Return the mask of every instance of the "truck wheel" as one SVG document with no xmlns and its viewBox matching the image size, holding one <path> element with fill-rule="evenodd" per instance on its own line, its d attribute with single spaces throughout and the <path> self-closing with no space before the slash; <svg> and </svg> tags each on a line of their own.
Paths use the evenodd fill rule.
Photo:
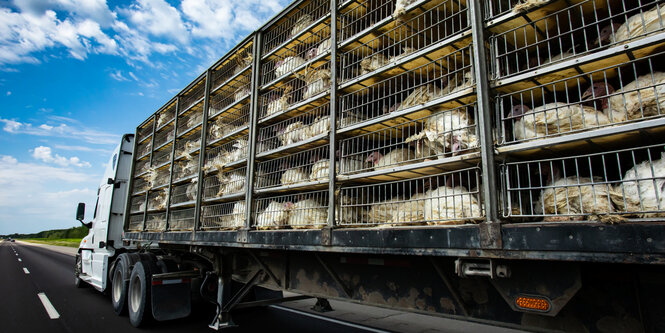
<svg viewBox="0 0 665 333">
<path fill-rule="evenodd" d="M 80 279 L 79 275 L 81 274 L 82 270 L 82 260 L 80 254 L 76 254 L 75 273 L 75 285 L 77 288 L 81 288 L 85 287 L 86 283 L 82 280 Z"/>
<path fill-rule="evenodd" d="M 126 261 L 119 258 L 115 268 L 112 277 L 112 282 L 111 295 L 113 307 L 116 314 L 120 315 L 126 312 L 127 297 L 128 287 L 128 283 L 125 275 L 127 271 Z"/>
<path fill-rule="evenodd" d="M 150 286 L 148 282 L 150 278 L 149 268 L 145 267 L 144 262 L 140 261 L 135 264 L 130 277 L 128 292 L 128 309 L 130 322 L 134 327 L 138 327 L 146 321 L 146 309 L 149 317 L 150 314 Z"/>
</svg>

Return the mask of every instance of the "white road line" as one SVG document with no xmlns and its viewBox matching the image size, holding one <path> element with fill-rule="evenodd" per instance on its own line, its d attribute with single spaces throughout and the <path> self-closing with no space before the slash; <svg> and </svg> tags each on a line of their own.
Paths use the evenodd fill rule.
<svg viewBox="0 0 665 333">
<path fill-rule="evenodd" d="M 30 274 L 29 270 L 28 269 L 24 267 L 23 269 L 25 274 Z"/>
<path fill-rule="evenodd" d="M 51 303 L 47 296 L 43 293 L 39 293 L 38 296 L 40 299 L 42 303 L 50 318 L 51 319 L 58 319 L 60 316 L 56 309 L 54 307 Z"/>
</svg>

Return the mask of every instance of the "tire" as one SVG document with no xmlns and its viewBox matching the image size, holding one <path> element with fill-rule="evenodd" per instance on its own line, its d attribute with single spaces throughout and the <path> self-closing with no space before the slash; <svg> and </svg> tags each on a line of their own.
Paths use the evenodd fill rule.
<svg viewBox="0 0 665 333">
<path fill-rule="evenodd" d="M 139 261 L 135 265 L 130 276 L 128 292 L 127 298 L 128 302 L 128 310 L 130 322 L 134 327 L 139 327 L 147 321 L 151 315 L 150 296 L 150 275 L 149 268 L 145 265 L 143 261 Z"/>
<path fill-rule="evenodd" d="M 112 285 L 110 289 L 111 297 L 114 310 L 118 316 L 127 313 L 127 298 L 128 288 L 127 275 L 128 270 L 126 260 L 119 258 L 116 265 L 112 275 Z"/>
<path fill-rule="evenodd" d="M 74 283 L 77 288 L 83 288 L 86 286 L 86 282 L 85 282 L 78 276 L 81 274 L 82 270 L 82 262 L 81 255 L 77 254 L 75 258 L 76 262 L 75 263 L 75 281 Z"/>
</svg>

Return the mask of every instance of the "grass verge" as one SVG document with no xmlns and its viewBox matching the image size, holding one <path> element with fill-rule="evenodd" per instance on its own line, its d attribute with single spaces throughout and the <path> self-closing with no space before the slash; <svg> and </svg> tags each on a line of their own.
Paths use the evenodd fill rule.
<svg viewBox="0 0 665 333">
<path fill-rule="evenodd" d="M 72 238 L 58 239 L 38 238 L 34 238 L 36 239 L 20 239 L 23 241 L 42 244 L 61 246 L 73 247 L 76 248 L 79 246 L 81 239 Z"/>
</svg>

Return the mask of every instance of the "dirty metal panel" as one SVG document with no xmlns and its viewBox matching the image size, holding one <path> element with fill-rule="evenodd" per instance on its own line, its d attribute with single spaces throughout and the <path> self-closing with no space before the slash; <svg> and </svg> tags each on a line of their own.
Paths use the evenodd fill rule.
<svg viewBox="0 0 665 333">
<path fill-rule="evenodd" d="M 505 250 L 537 251 L 567 251 L 624 253 L 628 252 L 661 254 L 665 252 L 665 223 L 659 222 L 630 223 L 610 225 L 593 223 L 572 222 L 574 223 L 559 223 L 520 225 L 504 225 L 502 229 L 502 237 Z"/>
<path fill-rule="evenodd" d="M 463 225 L 435 228 L 403 228 L 339 229 L 333 231 L 333 246 L 360 247 L 399 248 L 450 248 L 469 249 L 480 248 L 480 244 L 479 229 L 477 225 Z"/>
<path fill-rule="evenodd" d="M 290 230 L 277 230 L 275 231 L 253 231 L 249 233 L 248 240 L 249 243 L 281 246 L 302 245 L 311 245 L 309 246 L 321 245 L 321 230 L 302 230 L 298 231 Z"/>
<path fill-rule="evenodd" d="M 201 231 L 196 233 L 195 238 L 196 236 L 196 242 L 209 243 L 232 243 L 236 242 L 237 238 L 237 232 L 233 231 L 206 232 Z"/>
</svg>

